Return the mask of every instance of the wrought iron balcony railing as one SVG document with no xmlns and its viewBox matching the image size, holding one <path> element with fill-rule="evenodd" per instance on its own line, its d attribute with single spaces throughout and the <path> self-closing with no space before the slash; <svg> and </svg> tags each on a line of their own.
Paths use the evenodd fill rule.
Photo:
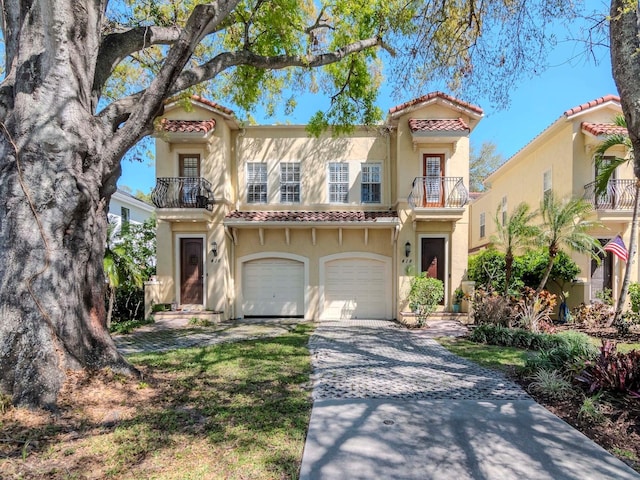
<svg viewBox="0 0 640 480">
<path fill-rule="evenodd" d="M 448 177 L 429 176 L 425 177 L 416 177 L 413 182 L 412 190 L 408 198 L 408 203 L 413 209 L 418 208 L 461 208 L 465 206 L 469 199 L 469 193 L 466 187 L 464 186 L 462 177 Z"/>
<path fill-rule="evenodd" d="M 211 211 L 214 201 L 211 183 L 203 178 L 181 177 L 162 177 L 157 179 L 156 187 L 153 190 L 151 195 L 154 205 L 159 208 L 205 208 Z"/>
<path fill-rule="evenodd" d="M 628 209 L 632 209 L 634 205 L 635 195 L 635 180 L 629 179 L 621 179 L 617 180 L 610 180 L 607 185 L 607 191 L 600 195 L 596 195 L 595 190 L 595 181 L 584 186 L 585 192 L 584 199 L 591 203 L 595 210 L 602 210 L 617 209 L 621 210 Z"/>
</svg>

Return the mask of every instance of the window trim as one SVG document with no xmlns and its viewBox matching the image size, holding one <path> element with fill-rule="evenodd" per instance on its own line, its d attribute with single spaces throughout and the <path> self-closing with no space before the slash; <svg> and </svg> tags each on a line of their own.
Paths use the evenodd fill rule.
<svg viewBox="0 0 640 480">
<path fill-rule="evenodd" d="M 264 204 L 268 203 L 268 177 L 267 164 L 264 162 L 247 162 L 245 174 L 246 186 L 246 204 Z M 260 166 L 260 177 L 264 177 L 264 181 L 257 182 L 255 181 L 250 181 L 256 177 L 255 172 L 249 172 L 256 166 Z M 255 188 L 264 186 L 264 191 L 260 191 L 256 193 Z M 260 198 L 257 200 L 255 199 L 258 194 Z"/>
<path fill-rule="evenodd" d="M 486 216 L 485 212 L 481 212 L 479 216 L 479 238 L 481 238 L 482 239 L 486 237 Z"/>
<path fill-rule="evenodd" d="M 501 207 L 502 225 L 506 225 L 507 221 L 507 197 L 506 195 L 502 197 L 501 203 Z"/>
<path fill-rule="evenodd" d="M 382 203 L 382 164 L 378 162 L 373 162 L 369 163 L 361 163 L 361 174 L 360 191 L 361 203 L 366 204 L 378 204 Z M 377 200 L 364 200 L 364 185 L 378 185 Z M 364 181 L 365 175 L 365 170 L 370 168 L 372 169 L 377 168 L 377 182 L 370 181 L 366 182 Z M 369 191 L 369 198 L 371 198 L 371 191 Z M 370 176 L 373 174 L 369 171 L 368 175 Z"/>
<path fill-rule="evenodd" d="M 201 178 L 201 157 L 199 153 L 186 153 L 184 154 L 179 154 L 178 157 L 179 161 L 178 172 L 178 176 L 182 178 Z M 197 176 L 185 176 L 185 168 L 184 164 L 186 159 L 192 159 L 190 158 L 197 159 Z"/>
<path fill-rule="evenodd" d="M 280 162 L 280 183 L 279 187 L 280 197 L 280 203 L 291 204 L 296 204 L 301 203 L 301 169 L 300 162 Z M 283 176 L 292 174 L 294 179 L 293 181 L 283 180 Z M 287 191 L 282 187 L 297 187 L 297 192 L 295 188 L 293 192 Z M 283 198 L 283 194 L 285 197 L 291 195 L 295 196 L 293 200 L 288 200 Z M 283 167 L 287 168 L 290 167 L 294 167 L 292 171 L 283 171 Z M 297 175 L 297 181 L 295 179 Z"/>
<path fill-rule="evenodd" d="M 328 200 L 330 204 L 349 204 L 349 163 L 345 162 L 330 162 L 328 165 L 327 184 L 328 190 Z M 346 192 L 341 192 L 338 190 L 332 192 L 332 185 L 337 187 L 342 186 L 346 186 Z M 345 201 L 332 200 L 332 195 L 345 195 Z M 340 166 L 339 171 L 337 172 L 332 172 L 332 166 Z M 332 174 L 338 175 L 338 181 L 332 181 Z M 346 174 L 346 180 L 339 181 L 339 178 Z"/>
<path fill-rule="evenodd" d="M 549 169 L 543 172 L 542 188 L 543 198 L 543 199 L 547 197 L 547 196 L 551 194 L 553 187 L 553 180 L 552 169 Z M 548 186 L 546 185 L 547 181 L 548 179 Z"/>
</svg>

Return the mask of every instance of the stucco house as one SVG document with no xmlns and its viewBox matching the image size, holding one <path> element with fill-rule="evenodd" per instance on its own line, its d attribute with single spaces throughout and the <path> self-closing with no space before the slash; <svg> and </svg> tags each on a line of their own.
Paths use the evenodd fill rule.
<svg viewBox="0 0 640 480">
<path fill-rule="evenodd" d="M 201 97 L 193 97 L 188 110 L 180 102 L 167 103 L 156 138 L 156 186 L 152 195 L 157 211 L 157 282 L 154 302 L 175 304 L 178 309 L 219 311 L 224 319 L 254 316 L 289 316 L 317 319 L 373 318 L 396 319 L 407 307 L 406 297 L 411 276 L 424 270 L 444 281 L 446 295 L 441 309 L 449 310 L 453 290 L 460 285 L 465 272 L 468 247 L 468 203 L 469 135 L 483 116 L 482 109 L 437 91 L 390 109 L 385 122 L 375 127 L 356 127 L 352 134 L 335 137 L 328 133 L 317 138 L 309 135 L 303 125 L 241 125 L 231 110 Z"/>
<path fill-rule="evenodd" d="M 567 110 L 553 123 L 484 180 L 487 190 L 470 205 L 470 254 L 488 246 L 495 229 L 495 215 L 501 222 L 519 202 L 525 202 L 535 209 L 539 207 L 546 192 L 553 191 L 558 198 L 583 197 L 593 205 L 592 220 L 598 220 L 602 226 L 589 232 L 604 245 L 618 234 L 629 246 L 635 182 L 631 165 L 619 166 L 605 196 L 595 197 L 594 190 L 596 173 L 595 148 L 612 133 L 626 134 L 626 129 L 617 126 L 612 122 L 616 115 L 621 113 L 620 98 L 614 95 L 607 95 Z M 606 288 L 612 289 L 615 298 L 620 289 L 626 264 L 610 253 L 606 253 L 599 264 L 591 259 L 588 255 L 571 253 L 581 270 L 577 283 L 565 286 L 570 293 L 568 304 L 573 306 L 596 299 L 598 292 Z M 607 155 L 625 158 L 629 154 L 621 147 L 607 151 Z M 632 275 L 632 281 L 638 281 L 638 268 L 635 264 Z"/>
<path fill-rule="evenodd" d="M 132 224 L 142 224 L 154 214 L 155 210 L 154 206 L 148 204 L 123 190 L 119 189 L 112 195 L 109 205 L 108 218 L 109 223 L 114 225 L 113 234 L 116 235 L 121 231 L 123 225 Z"/>
</svg>

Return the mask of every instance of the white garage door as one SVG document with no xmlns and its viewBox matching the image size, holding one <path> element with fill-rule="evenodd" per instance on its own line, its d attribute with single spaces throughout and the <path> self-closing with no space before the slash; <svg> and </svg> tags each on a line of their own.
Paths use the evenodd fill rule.
<svg viewBox="0 0 640 480">
<path fill-rule="evenodd" d="M 304 316 L 304 268 L 302 262 L 285 259 L 270 258 L 251 261 L 244 264 L 243 269 L 243 311 L 245 316 Z"/>
<path fill-rule="evenodd" d="M 352 318 L 369 319 L 379 319 L 390 318 L 391 313 L 390 305 L 391 289 L 388 284 L 390 280 L 390 273 L 385 262 L 371 259 L 356 258 L 331 260 L 325 263 L 324 288 L 324 305 L 322 318 L 329 319 L 348 319 Z"/>
</svg>

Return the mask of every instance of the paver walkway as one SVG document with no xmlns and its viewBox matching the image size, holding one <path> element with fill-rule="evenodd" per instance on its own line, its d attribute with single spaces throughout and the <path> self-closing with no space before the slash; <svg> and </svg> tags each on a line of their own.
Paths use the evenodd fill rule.
<svg viewBox="0 0 640 480">
<path fill-rule="evenodd" d="M 204 327 L 192 326 L 186 319 L 165 320 L 141 327 L 133 333 L 125 335 L 113 335 L 114 340 L 119 351 L 125 355 L 147 352 L 159 352 L 182 348 L 207 346 L 221 343 L 279 336 L 293 330 L 297 324 L 302 320 L 298 319 L 247 319 L 240 321 L 227 321 Z"/>
<path fill-rule="evenodd" d="M 484 480 L 503 479 L 544 479 L 549 480 L 580 479 L 639 479 L 640 475 L 532 400 L 520 387 L 495 371 L 485 369 L 450 353 L 432 339 L 429 331 L 407 331 L 390 322 L 378 321 L 322 322 L 309 340 L 314 370 L 314 404 L 301 467 L 301 480 L 348 479 Z"/>
</svg>

